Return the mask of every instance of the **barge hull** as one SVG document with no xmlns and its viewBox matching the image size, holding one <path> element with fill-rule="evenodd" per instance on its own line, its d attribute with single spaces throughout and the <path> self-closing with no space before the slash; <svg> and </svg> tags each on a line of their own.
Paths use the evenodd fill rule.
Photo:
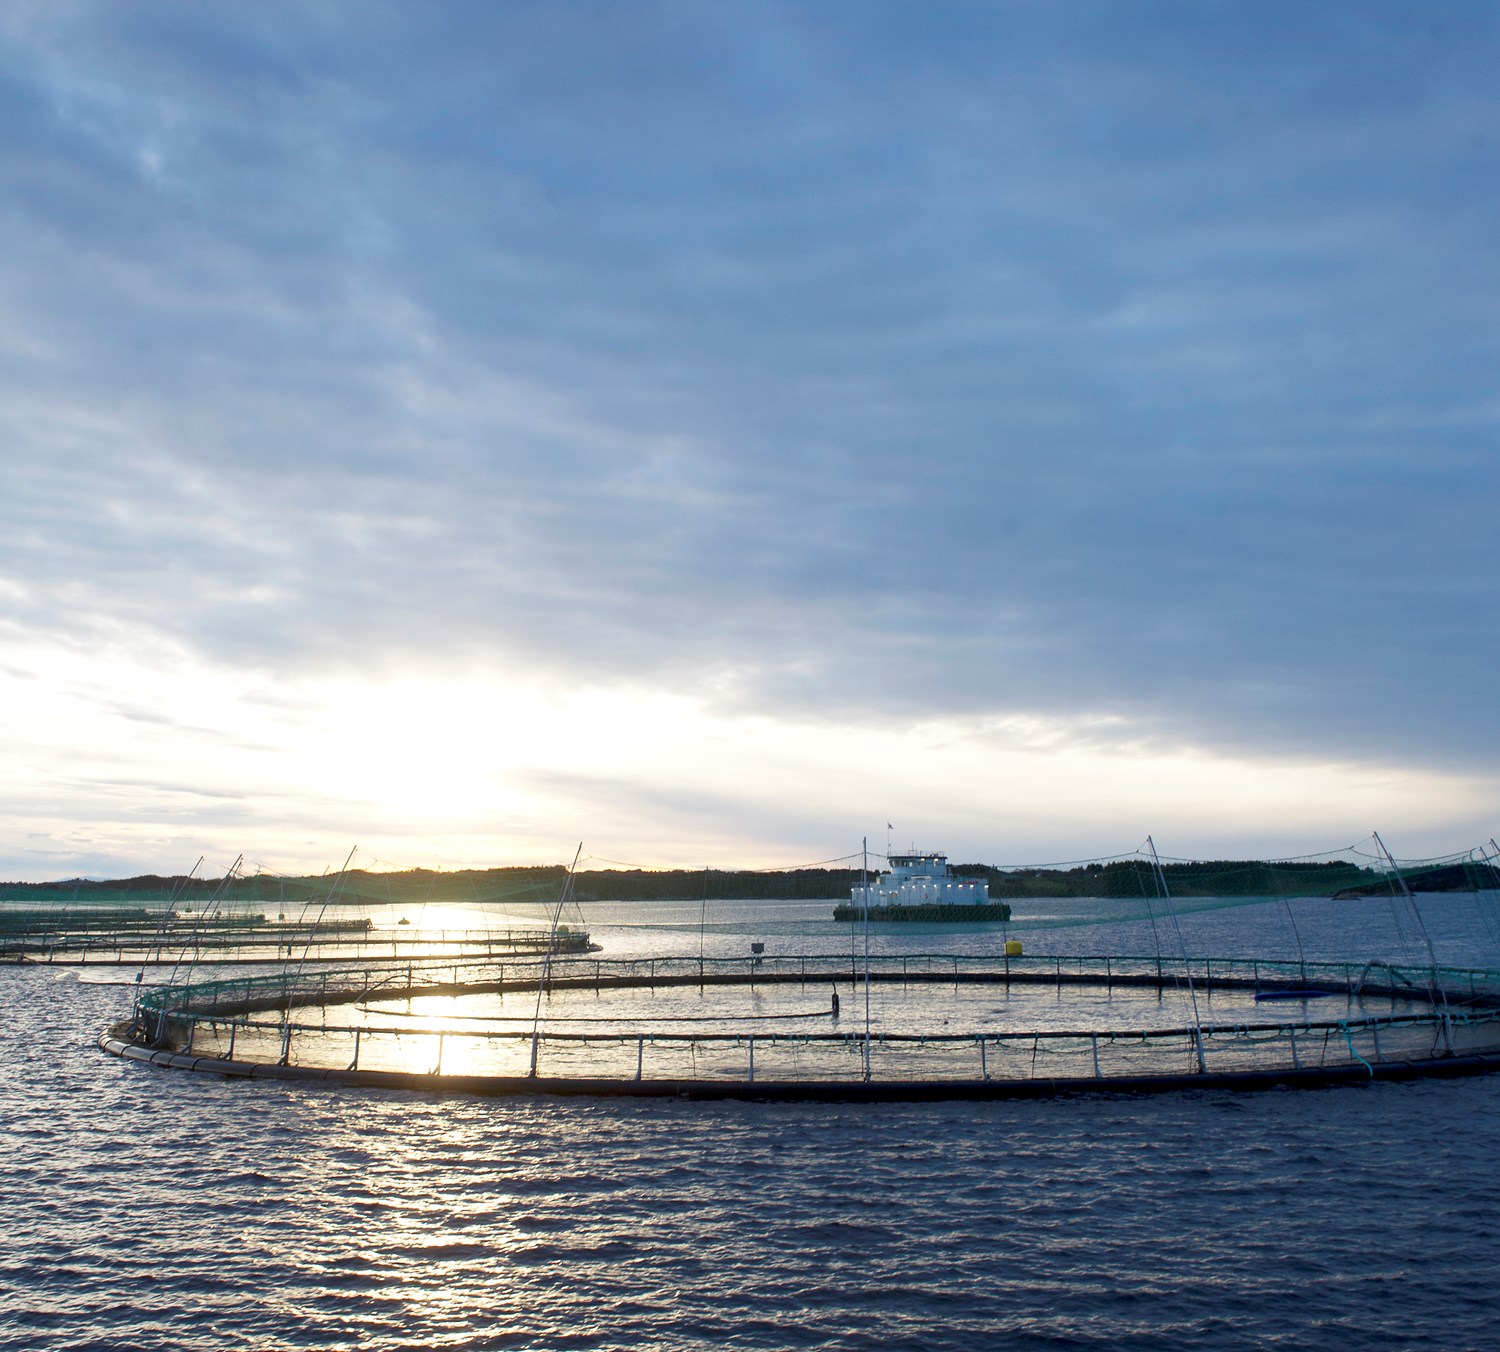
<svg viewBox="0 0 1500 1352">
<path fill-rule="evenodd" d="M 871 922 L 922 923 L 971 923 L 1008 921 L 1011 917 L 1011 907 L 1006 903 L 991 902 L 979 904 L 964 903 L 952 904 L 903 904 L 870 906 L 868 918 Z M 849 903 L 841 903 L 835 907 L 833 918 L 837 921 L 864 921 L 866 908 Z"/>
</svg>

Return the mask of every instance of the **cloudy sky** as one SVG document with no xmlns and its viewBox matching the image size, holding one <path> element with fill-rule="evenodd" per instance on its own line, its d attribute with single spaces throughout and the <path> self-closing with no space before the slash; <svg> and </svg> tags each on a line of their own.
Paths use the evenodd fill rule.
<svg viewBox="0 0 1500 1352">
<path fill-rule="evenodd" d="M 999 863 L 1129 852 L 1150 831 L 1167 855 L 1305 853 L 1381 832 L 1399 855 L 1463 849 L 1500 830 L 1495 704 L 1500 508 L 1500 9 L 1468 3 L 423 3 L 12 3 L 0 17 L 0 877 L 45 878 L 225 867 L 239 852 L 269 870 L 323 869 L 356 845 L 371 867 L 557 861 L 573 851 L 642 864 L 776 865 L 831 858 L 886 839 Z"/>
</svg>

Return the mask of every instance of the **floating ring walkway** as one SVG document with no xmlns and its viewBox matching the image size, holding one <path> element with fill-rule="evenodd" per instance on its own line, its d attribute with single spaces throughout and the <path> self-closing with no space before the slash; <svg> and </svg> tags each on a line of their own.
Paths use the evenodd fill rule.
<svg viewBox="0 0 1500 1352">
<path fill-rule="evenodd" d="M 235 1077 L 490 1095 L 541 1094 L 847 1101 L 1031 1098 L 1098 1092 L 1144 1093 L 1195 1088 L 1263 1089 L 1489 1073 L 1500 1069 L 1500 973 L 1486 970 L 1212 959 L 1173 964 L 1153 957 L 1058 958 L 928 955 L 851 960 L 815 955 L 753 959 L 490 959 L 379 967 L 333 967 L 142 990 L 134 1016 L 100 1036 L 104 1051 L 153 1065 Z M 829 1004 L 809 1008 L 812 990 Z"/>
</svg>

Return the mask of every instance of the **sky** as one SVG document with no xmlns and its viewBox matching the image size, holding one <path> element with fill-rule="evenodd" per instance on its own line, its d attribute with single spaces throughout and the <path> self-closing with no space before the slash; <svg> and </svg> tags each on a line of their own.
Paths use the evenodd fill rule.
<svg viewBox="0 0 1500 1352">
<path fill-rule="evenodd" d="M 1500 504 L 1500 7 L 1467 3 L 631 3 L 138 3 L 11 0 L 0 29 L 0 877 L 26 880 L 245 867 L 292 873 L 339 865 L 453 868 L 591 858 L 645 866 L 775 867 L 912 844 L 970 862 L 1042 863 L 1132 852 L 1149 833 L 1169 858 L 1301 855 L 1381 834 L 1405 858 L 1470 848 L 1500 831 L 1495 701 Z"/>
</svg>

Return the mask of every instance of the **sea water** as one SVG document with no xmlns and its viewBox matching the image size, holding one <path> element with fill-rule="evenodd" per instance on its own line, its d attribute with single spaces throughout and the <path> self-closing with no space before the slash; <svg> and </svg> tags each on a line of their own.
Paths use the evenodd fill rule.
<svg viewBox="0 0 1500 1352">
<path fill-rule="evenodd" d="M 127 971 L 31 967 L 0 972 L 0 1348 L 988 1348 L 1489 1348 L 1500 1344 L 1500 1313 L 1491 1272 L 1500 1216 L 1500 1077 L 1246 1095 L 1213 1092 L 1024 1103 L 837 1105 L 465 1098 L 224 1080 L 121 1062 L 96 1050 L 94 1037 L 128 1005 Z M 772 952 L 864 942 L 823 920 L 821 903 L 779 906 L 586 907 L 576 914 L 609 954 L 742 953 L 753 938 Z M 1299 901 L 1294 923 L 1306 958 L 1404 957 L 1430 940 L 1441 963 L 1499 966 L 1490 913 L 1450 898 L 1424 900 L 1425 938 L 1397 910 Z M 1192 954 L 1295 956 L 1272 903 L 1182 916 L 1180 941 Z M 1047 903 L 1056 924 L 1017 929 L 1031 952 L 1144 952 L 1163 916 L 1100 928 L 1100 903 Z M 1001 932 L 871 934 L 882 951 L 983 951 Z"/>
</svg>

